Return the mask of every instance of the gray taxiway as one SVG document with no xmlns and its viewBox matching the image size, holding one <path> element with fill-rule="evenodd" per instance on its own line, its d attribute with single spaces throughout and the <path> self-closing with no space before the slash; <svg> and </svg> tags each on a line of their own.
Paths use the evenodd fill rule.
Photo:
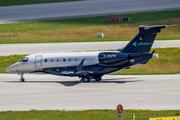
<svg viewBox="0 0 180 120">
<path fill-rule="evenodd" d="M 43 53 L 62 52 L 72 52 L 79 51 L 96 50 L 102 50 L 115 49 L 119 49 L 124 47 L 129 41 L 116 41 L 114 42 L 90 42 L 72 43 L 49 43 L 31 44 L 0 44 L 0 56 L 5 55 L 22 54 Z M 153 45 L 152 47 L 155 48 L 175 47 L 180 47 L 180 40 L 167 40 L 163 41 L 163 40 L 158 41 L 156 40 Z"/>
<path fill-rule="evenodd" d="M 48 3 L 44 4 L 26 5 L 22 5 L 10 6 L 0 7 L 0 24 L 7 23 L 15 22 L 32 21 L 48 20 L 55 19 L 75 18 L 84 17 L 100 16 L 105 15 L 112 15 L 130 13 L 145 12 L 150 11 L 154 11 L 171 10 L 180 9 L 180 1 L 178 0 L 148 0 L 88 0 L 86 1 L 65 2 L 59 3 Z"/>
<path fill-rule="evenodd" d="M 25 74 L 26 82 L 22 83 L 19 80 L 20 76 L 12 74 L 0 74 L 0 111 L 15 110 L 29 110 L 33 109 L 42 110 L 52 109 L 61 110 L 76 110 L 99 109 L 116 109 L 117 104 L 122 104 L 125 109 L 149 109 L 151 110 L 180 109 L 180 103 L 179 105 L 180 97 L 180 74 L 172 75 L 107 75 L 103 76 L 103 80 L 100 82 L 96 82 L 92 80 L 90 83 L 84 83 L 80 82 L 78 78 L 65 77 L 49 75 L 35 75 Z"/>
</svg>

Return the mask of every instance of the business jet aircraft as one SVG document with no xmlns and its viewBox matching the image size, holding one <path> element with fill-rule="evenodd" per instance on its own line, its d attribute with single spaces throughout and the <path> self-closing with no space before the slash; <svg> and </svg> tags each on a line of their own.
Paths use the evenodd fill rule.
<svg viewBox="0 0 180 120">
<path fill-rule="evenodd" d="M 23 59 L 7 68 L 6 71 L 9 72 L 14 73 L 18 73 L 18 75 L 21 75 L 20 82 L 24 82 L 26 80 L 22 77 L 24 73 L 37 73 L 39 72 L 51 74 L 65 76 L 77 76 L 84 82 L 89 82 L 91 78 L 97 80 L 95 81 L 100 81 L 102 76 L 105 74 L 111 73 L 134 65 L 146 64 L 152 57 L 154 52 L 150 53 L 149 52 L 151 48 L 155 38 L 157 34 L 162 28 L 166 28 L 168 26 L 166 25 L 160 25 L 156 26 L 138 26 L 139 32 L 121 51 L 117 51 L 111 52 L 113 51 L 95 52 L 82 52 L 60 53 L 42 53 L 29 55 L 23 58 Z"/>
</svg>

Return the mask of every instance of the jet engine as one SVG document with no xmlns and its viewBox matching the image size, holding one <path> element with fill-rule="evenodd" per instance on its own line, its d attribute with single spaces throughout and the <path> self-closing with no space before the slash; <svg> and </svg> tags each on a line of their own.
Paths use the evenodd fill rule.
<svg viewBox="0 0 180 120">
<path fill-rule="evenodd" d="M 122 64 L 124 64 L 125 60 L 126 62 L 130 60 L 128 59 L 130 59 L 128 54 L 124 53 L 109 52 L 101 52 L 103 53 L 99 53 L 98 58 L 98 59 L 100 63 L 99 65 L 102 66 L 110 67 L 114 66 L 118 66 Z"/>
</svg>

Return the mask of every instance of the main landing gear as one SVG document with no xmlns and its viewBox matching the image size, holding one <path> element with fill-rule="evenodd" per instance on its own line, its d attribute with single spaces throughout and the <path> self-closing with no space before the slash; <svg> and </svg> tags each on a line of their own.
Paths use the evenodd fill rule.
<svg viewBox="0 0 180 120">
<path fill-rule="evenodd" d="M 90 82 L 90 77 L 86 76 L 85 76 L 83 77 L 82 77 L 80 81 L 85 82 Z"/>
<path fill-rule="evenodd" d="M 21 76 L 20 81 L 20 82 L 24 82 L 25 80 L 23 77 L 24 73 L 20 73 Z"/>
<path fill-rule="evenodd" d="M 95 81 L 101 81 L 102 77 L 101 79 L 101 76 L 96 76 L 98 77 L 94 77 Z"/>
<path fill-rule="evenodd" d="M 86 76 L 82 77 L 80 81 L 83 82 L 90 82 L 91 77 L 93 79 L 95 79 L 95 81 L 101 81 L 102 80 L 101 76 L 92 76 L 94 77 L 89 76 Z"/>
</svg>

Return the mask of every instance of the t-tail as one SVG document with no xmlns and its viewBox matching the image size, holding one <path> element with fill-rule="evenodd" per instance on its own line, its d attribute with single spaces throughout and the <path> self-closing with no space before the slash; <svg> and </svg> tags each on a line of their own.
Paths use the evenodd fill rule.
<svg viewBox="0 0 180 120">
<path fill-rule="evenodd" d="M 136 52 L 140 53 L 149 52 L 153 44 L 155 38 L 158 32 L 159 34 L 160 30 L 167 27 L 167 25 L 159 25 L 157 26 L 138 26 L 139 32 L 127 45 L 123 48 L 122 52 L 127 53 L 132 53 Z"/>
</svg>

